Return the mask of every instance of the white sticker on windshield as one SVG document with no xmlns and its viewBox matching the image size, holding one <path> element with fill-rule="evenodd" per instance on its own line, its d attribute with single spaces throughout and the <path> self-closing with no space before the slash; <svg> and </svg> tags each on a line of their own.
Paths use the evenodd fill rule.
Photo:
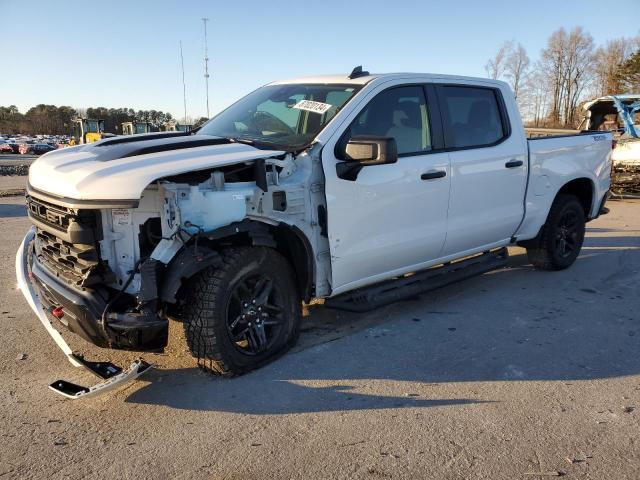
<svg viewBox="0 0 640 480">
<path fill-rule="evenodd" d="M 326 113 L 333 105 L 330 104 L 308 100 L 301 100 L 296 104 L 292 107 L 298 109 L 312 112 L 322 114 Z"/>
</svg>

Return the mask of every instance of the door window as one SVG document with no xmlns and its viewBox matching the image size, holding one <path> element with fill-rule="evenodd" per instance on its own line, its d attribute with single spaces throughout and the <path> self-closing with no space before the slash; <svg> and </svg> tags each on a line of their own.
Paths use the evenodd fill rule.
<svg viewBox="0 0 640 480">
<path fill-rule="evenodd" d="M 398 155 L 418 154 L 430 151 L 432 147 L 427 108 L 423 88 L 419 86 L 410 86 L 390 89 L 383 92 L 376 96 L 360 113 L 350 127 L 350 137 L 363 136 L 392 137 L 396 139 Z"/>
<path fill-rule="evenodd" d="M 440 90 L 440 103 L 444 114 L 443 119 L 448 138 L 447 147 L 460 148 L 479 147 L 491 145 L 496 143 L 506 136 L 506 130 L 503 122 L 495 89 L 460 86 L 443 86 Z"/>
</svg>

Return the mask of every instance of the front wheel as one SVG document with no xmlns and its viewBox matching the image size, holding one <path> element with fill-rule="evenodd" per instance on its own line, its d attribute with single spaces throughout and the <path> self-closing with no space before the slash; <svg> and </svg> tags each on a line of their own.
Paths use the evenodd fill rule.
<svg viewBox="0 0 640 480">
<path fill-rule="evenodd" d="M 184 299 L 183 317 L 187 342 L 192 353 L 198 360 L 200 366 L 215 373 L 227 376 L 238 375 L 258 367 L 275 358 L 294 344 L 298 337 L 301 318 L 301 301 L 292 269 L 286 259 L 275 250 L 262 247 L 239 247 L 222 250 L 223 264 L 219 267 L 210 267 L 194 277 L 187 286 Z"/>
<path fill-rule="evenodd" d="M 559 270 L 566 269 L 574 263 L 581 250 L 585 234 L 585 213 L 579 200 L 573 195 L 561 194 L 556 197 L 552 205 L 546 222 L 534 246 L 527 248 L 528 258 L 535 267 L 546 270 Z"/>
</svg>

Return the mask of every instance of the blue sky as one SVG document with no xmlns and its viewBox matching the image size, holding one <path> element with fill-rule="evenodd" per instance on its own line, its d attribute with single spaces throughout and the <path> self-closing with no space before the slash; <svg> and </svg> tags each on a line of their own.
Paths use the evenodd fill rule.
<svg viewBox="0 0 640 480">
<path fill-rule="evenodd" d="M 485 76 L 483 65 L 504 40 L 514 39 L 522 43 L 534 60 L 551 32 L 560 27 L 583 26 L 599 44 L 616 37 L 638 35 L 637 16 L 640 11 L 640 0 L 605 2 L 601 0 L 540 0 L 528 2 L 514 0 L 396 1 L 325 0 L 310 2 L 277 0 L 221 2 L 212 0 L 174 1 L 128 0 L 88 1 L 0 0 L 0 48 L 4 65 L 0 79 L 0 105 L 16 104 L 22 112 L 39 102 L 77 107 L 97 106 L 163 110 L 182 117 L 182 87 L 178 41 L 183 40 L 188 115 L 195 117 L 206 114 L 203 69 L 203 40 L 202 17 L 209 17 L 210 101 L 212 114 L 260 85 L 276 79 L 321 73 L 347 73 L 359 63 L 372 72 L 413 71 Z M 628 13 L 616 21 L 612 20 L 613 11 Z"/>
</svg>

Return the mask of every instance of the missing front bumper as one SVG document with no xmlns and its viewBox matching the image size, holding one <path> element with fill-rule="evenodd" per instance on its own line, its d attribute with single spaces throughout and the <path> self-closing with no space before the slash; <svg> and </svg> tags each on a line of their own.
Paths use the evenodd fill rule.
<svg viewBox="0 0 640 480">
<path fill-rule="evenodd" d="M 106 315 L 106 327 L 103 323 L 103 316 L 108 303 L 109 295 L 114 295 L 107 290 L 76 289 L 50 272 L 39 260 L 35 252 L 30 261 L 28 252 L 30 241 L 26 241 L 19 253 L 20 260 L 16 259 L 16 270 L 19 276 L 18 283 L 24 285 L 23 292 L 25 296 L 36 297 L 33 301 L 40 304 L 38 315 L 42 312 L 51 312 L 57 309 L 61 314 L 58 321 L 68 329 L 96 346 L 139 351 L 160 351 L 166 346 L 168 335 L 168 320 L 159 314 L 153 302 L 139 311 L 131 308 L 118 311 L 115 307 L 110 308 Z M 20 274 L 19 267 L 23 270 Z M 49 325 L 49 319 L 45 313 Z"/>
<path fill-rule="evenodd" d="M 50 321 L 31 281 L 28 262 L 29 254 L 29 247 L 35 235 L 36 229 L 32 227 L 25 236 L 16 254 L 16 275 L 19 289 L 23 294 L 27 302 L 51 337 L 66 356 L 70 363 L 76 367 L 83 367 L 104 379 L 104 381 L 92 387 L 82 387 L 63 380 L 59 380 L 51 384 L 49 388 L 66 397 L 75 399 L 94 396 L 130 382 L 151 368 L 151 365 L 141 360 L 134 361 L 126 371 L 107 363 L 101 364 L 87 361 L 75 354 L 59 332 L 54 328 Z"/>
</svg>

